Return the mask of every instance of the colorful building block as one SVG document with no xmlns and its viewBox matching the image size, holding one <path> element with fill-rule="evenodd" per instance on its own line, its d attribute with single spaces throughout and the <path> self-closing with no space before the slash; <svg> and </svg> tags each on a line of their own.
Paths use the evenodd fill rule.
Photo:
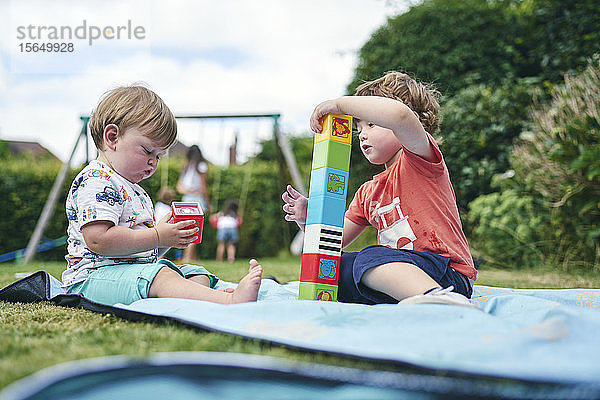
<svg viewBox="0 0 600 400">
<path fill-rule="evenodd" d="M 300 281 L 328 284 L 333 284 L 337 285 L 339 276 L 339 270 L 341 257 L 337 255 L 316 254 L 307 253 L 303 254 Z"/>
<path fill-rule="evenodd" d="M 305 226 L 305 233 L 303 251 L 303 259 L 305 254 L 315 253 L 325 255 L 338 256 L 341 254 L 342 246 L 342 227 L 319 224 L 310 224 Z"/>
<path fill-rule="evenodd" d="M 315 196 L 327 196 L 333 198 L 345 200 L 347 196 L 348 180 L 349 176 L 348 172 L 342 171 L 337 169 L 326 167 L 316 169 L 311 170 L 311 177 L 309 194 L 309 198 Z"/>
<path fill-rule="evenodd" d="M 351 145 L 352 135 L 352 117 L 347 115 L 328 114 L 323 120 L 322 131 L 315 134 L 315 143 L 326 140 L 331 140 L 349 145 Z"/>
<path fill-rule="evenodd" d="M 310 185 L 300 281 L 299 299 L 310 300 L 336 301 L 342 246 L 342 237 L 348 187 L 352 132 L 352 116 L 328 114 L 324 119 L 322 132 L 315 135 Z"/>
<path fill-rule="evenodd" d="M 306 224 L 325 224 L 334 226 L 343 227 L 346 202 L 346 198 L 336 198 L 328 196 L 313 196 L 308 198 L 308 207 Z"/>
<path fill-rule="evenodd" d="M 314 146 L 312 162 L 312 168 L 315 169 L 320 168 L 325 166 L 348 172 L 351 152 L 351 146 L 346 144 L 331 140 L 326 140 L 324 141 L 316 142 Z"/>
<path fill-rule="evenodd" d="M 299 287 L 299 299 L 306 300 L 337 301 L 337 285 L 319 284 L 321 283 L 303 282 L 301 280 Z"/>
</svg>

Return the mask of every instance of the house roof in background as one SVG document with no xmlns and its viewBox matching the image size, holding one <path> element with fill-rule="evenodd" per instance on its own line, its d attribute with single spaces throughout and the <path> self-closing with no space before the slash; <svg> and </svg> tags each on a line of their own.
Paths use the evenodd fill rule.
<svg viewBox="0 0 600 400">
<path fill-rule="evenodd" d="M 33 154 L 37 156 L 41 156 L 48 155 L 57 160 L 60 161 L 53 153 L 46 148 L 40 144 L 36 142 L 26 141 L 22 141 L 6 140 L 6 142 L 10 151 L 13 155 L 17 155 L 25 153 L 29 153 Z"/>
</svg>

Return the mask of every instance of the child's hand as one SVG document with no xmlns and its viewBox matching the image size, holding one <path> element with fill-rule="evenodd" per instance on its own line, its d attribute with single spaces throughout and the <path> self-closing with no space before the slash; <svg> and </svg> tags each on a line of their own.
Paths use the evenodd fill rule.
<svg viewBox="0 0 600 400">
<path fill-rule="evenodd" d="M 317 105 L 314 110 L 310 118 L 310 124 L 311 128 L 314 132 L 319 133 L 322 131 L 322 118 L 326 115 L 330 113 L 338 114 L 342 114 L 338 104 L 336 100 L 328 100 Z"/>
<path fill-rule="evenodd" d="M 297 223 L 299 227 L 303 230 L 306 223 L 308 199 L 296 190 L 289 184 L 286 191 L 281 195 L 284 202 L 283 211 L 286 212 L 284 219 L 288 221 L 293 221 Z"/>
<path fill-rule="evenodd" d="M 199 229 L 196 225 L 196 221 L 192 220 L 181 221 L 176 223 L 167 222 L 171 219 L 172 213 L 170 212 L 157 223 L 156 228 L 159 238 L 159 242 L 158 247 L 167 247 L 186 248 L 189 244 L 197 239 L 196 235 L 199 231 Z"/>
</svg>

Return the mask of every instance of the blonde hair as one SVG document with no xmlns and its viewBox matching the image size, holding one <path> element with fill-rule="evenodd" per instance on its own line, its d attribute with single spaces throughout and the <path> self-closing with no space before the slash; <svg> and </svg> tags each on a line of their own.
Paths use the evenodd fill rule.
<svg viewBox="0 0 600 400">
<path fill-rule="evenodd" d="M 100 150 L 104 150 L 104 143 L 103 136 L 105 127 L 110 124 L 115 124 L 121 133 L 132 127 L 141 129 L 143 134 L 158 144 L 158 146 L 167 149 L 177 140 L 177 127 L 175 118 L 169 109 L 158 95 L 146 87 L 136 84 L 130 86 L 120 87 L 106 92 L 90 118 L 89 125 L 90 131 L 96 147 Z"/>
<path fill-rule="evenodd" d="M 356 96 L 378 96 L 390 98 L 401 101 L 417 114 L 425 130 L 431 134 L 438 132 L 440 121 L 439 112 L 440 106 L 438 100 L 441 96 L 439 92 L 432 87 L 416 81 L 406 74 L 394 71 L 387 73 L 382 77 L 372 81 L 366 82 L 358 86 L 355 93 Z"/>
</svg>

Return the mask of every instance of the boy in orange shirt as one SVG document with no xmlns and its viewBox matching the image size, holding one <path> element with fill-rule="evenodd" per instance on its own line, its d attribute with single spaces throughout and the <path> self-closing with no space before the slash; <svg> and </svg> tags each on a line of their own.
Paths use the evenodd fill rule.
<svg viewBox="0 0 600 400">
<path fill-rule="evenodd" d="M 340 270 L 338 300 L 345 302 L 355 302 L 368 304 L 385 303 L 441 303 L 471 306 L 469 299 L 476 272 L 462 228 L 455 197 L 447 168 L 437 144 L 431 135 L 437 131 L 439 106 L 434 92 L 402 73 L 390 72 L 381 78 L 359 85 L 354 96 L 346 96 L 324 102 L 316 106 L 310 119 L 311 129 L 316 132 L 322 131 L 322 118 L 328 113 L 353 115 L 358 129 L 359 145 L 364 156 L 371 163 L 385 166 L 385 170 L 359 188 L 345 215 L 342 247 L 348 246 L 367 226 L 374 226 L 378 231 L 378 245 L 369 246 L 359 252 L 342 254 Z M 296 223 L 304 230 L 308 200 L 289 185 L 283 194 L 285 219 Z"/>
</svg>

